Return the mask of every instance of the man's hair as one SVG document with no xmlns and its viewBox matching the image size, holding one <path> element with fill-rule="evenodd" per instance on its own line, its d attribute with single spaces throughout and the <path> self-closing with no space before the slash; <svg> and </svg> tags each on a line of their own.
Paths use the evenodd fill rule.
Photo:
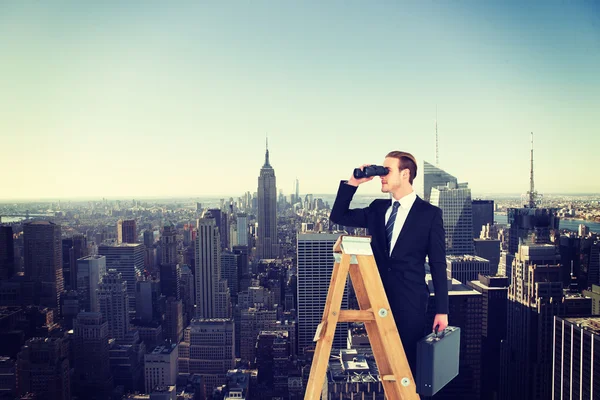
<svg viewBox="0 0 600 400">
<path fill-rule="evenodd" d="M 417 174 L 417 164 L 416 160 L 412 154 L 406 152 L 398 151 L 392 151 L 386 155 L 386 159 L 387 157 L 395 158 L 399 160 L 399 170 L 401 171 L 404 169 L 409 169 L 409 182 L 412 186 L 413 181 Z"/>
</svg>

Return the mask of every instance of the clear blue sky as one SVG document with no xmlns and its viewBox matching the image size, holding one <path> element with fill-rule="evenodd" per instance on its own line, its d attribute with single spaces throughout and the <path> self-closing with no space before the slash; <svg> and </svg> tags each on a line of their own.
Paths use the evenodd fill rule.
<svg viewBox="0 0 600 400">
<path fill-rule="evenodd" d="M 528 189 L 530 131 L 536 133 L 536 185 L 539 192 L 600 192 L 597 163 L 600 145 L 600 2 L 587 1 L 526 2 L 438 1 L 409 2 L 397 1 L 293 2 L 289 1 L 183 2 L 53 2 L 0 2 L 0 145 L 3 169 L 0 198 L 110 197 L 238 195 L 256 189 L 268 133 L 271 161 L 276 173 L 278 189 L 289 195 L 298 176 L 301 193 L 335 193 L 339 179 L 347 179 L 355 166 L 366 162 L 381 163 L 388 150 L 410 151 L 420 160 L 434 161 L 436 105 L 440 140 L 440 165 L 471 186 L 475 193 L 522 193 Z M 378 193 L 380 186 L 372 181 L 360 193 Z"/>
</svg>

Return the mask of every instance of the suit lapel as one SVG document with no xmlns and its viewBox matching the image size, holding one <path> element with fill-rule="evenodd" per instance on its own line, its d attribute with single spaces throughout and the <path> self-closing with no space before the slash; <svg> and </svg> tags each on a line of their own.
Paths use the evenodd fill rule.
<svg viewBox="0 0 600 400">
<path fill-rule="evenodd" d="M 422 200 L 417 196 L 417 197 L 410 210 L 408 214 L 405 222 L 401 230 L 397 239 L 392 253 L 398 250 L 406 240 L 407 235 L 415 231 L 418 223 L 421 204 Z"/>
</svg>

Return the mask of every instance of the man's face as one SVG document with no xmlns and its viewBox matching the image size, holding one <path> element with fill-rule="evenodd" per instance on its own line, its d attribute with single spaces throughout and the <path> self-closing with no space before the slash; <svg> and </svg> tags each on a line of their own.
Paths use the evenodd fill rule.
<svg viewBox="0 0 600 400">
<path fill-rule="evenodd" d="M 396 158 L 390 157 L 386 157 L 382 165 L 388 169 L 388 174 L 380 177 L 382 185 L 381 190 L 384 193 L 389 193 L 395 191 L 402 186 L 401 173 L 399 167 L 400 160 Z"/>
</svg>

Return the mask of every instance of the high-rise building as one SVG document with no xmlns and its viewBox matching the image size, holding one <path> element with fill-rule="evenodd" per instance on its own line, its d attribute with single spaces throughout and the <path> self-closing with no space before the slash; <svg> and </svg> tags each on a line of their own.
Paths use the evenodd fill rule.
<svg viewBox="0 0 600 400">
<path fill-rule="evenodd" d="M 129 331 L 129 298 L 126 283 L 122 278 L 122 274 L 113 269 L 109 269 L 107 273 L 103 278 L 98 290 L 98 299 L 100 311 L 104 318 L 108 321 L 109 333 L 110 338 L 120 339 L 124 339 Z"/>
<path fill-rule="evenodd" d="M 456 178 L 440 168 L 435 166 L 427 161 L 424 161 L 423 174 L 424 193 L 423 198 L 426 201 L 430 202 L 431 190 L 436 187 L 441 186 L 446 186 L 450 183 L 457 184 L 457 178 Z"/>
<path fill-rule="evenodd" d="M 203 218 L 213 218 L 219 230 L 219 234 L 220 242 L 221 249 L 224 249 L 228 248 L 228 243 L 227 236 L 229 231 L 228 226 L 227 214 L 220 209 L 215 208 L 207 210 Z"/>
<path fill-rule="evenodd" d="M 448 320 L 450 326 L 456 326 L 461 328 L 459 370 L 459 374 L 433 397 L 437 400 L 461 399 L 470 400 L 481 399 L 482 329 L 483 312 L 482 303 L 482 294 L 454 279 L 448 278 L 449 309 Z M 428 320 L 427 327 L 432 326 L 435 314 L 435 307 L 430 307 L 434 303 L 435 293 L 432 279 L 430 274 L 426 274 L 426 279 L 431 295 L 427 314 Z"/>
<path fill-rule="evenodd" d="M 0 225 L 0 280 L 6 280 L 11 278 L 15 274 L 15 270 L 13 230 L 11 226 L 7 225 Z"/>
<path fill-rule="evenodd" d="M 104 320 L 102 314 L 97 312 L 80 312 L 74 322 L 73 351 L 74 352 L 75 380 L 76 391 L 80 398 L 104 400 L 109 399 L 112 391 L 113 381 L 109 366 L 109 333 L 108 322 Z"/>
<path fill-rule="evenodd" d="M 146 248 L 149 249 L 153 247 L 154 243 L 154 233 L 152 229 L 146 229 L 143 234 L 143 242 Z"/>
<path fill-rule="evenodd" d="M 58 308 L 60 304 L 60 296 L 64 289 L 64 280 L 62 268 L 62 259 L 61 226 L 54 223 L 46 221 L 33 221 L 23 225 L 25 277 L 30 280 L 34 281 L 40 285 L 39 304 L 53 308 Z"/>
<path fill-rule="evenodd" d="M 473 234 L 473 238 L 479 238 L 481 233 L 482 227 L 488 224 L 493 225 L 494 223 L 494 200 L 482 200 L 476 199 L 472 201 Z"/>
<path fill-rule="evenodd" d="M 261 308 L 260 306 L 256 306 L 241 310 L 241 326 L 240 349 L 240 355 L 242 360 L 247 361 L 254 365 L 256 354 L 256 346 L 258 335 L 261 331 L 267 330 L 272 330 L 276 323 L 277 319 L 277 311 L 274 309 Z"/>
<path fill-rule="evenodd" d="M 279 249 L 277 231 L 277 197 L 275 172 L 269 161 L 269 152 L 267 147 L 265 157 L 265 162 L 260 171 L 260 175 L 258 179 L 258 220 L 257 243 L 257 256 L 261 259 L 270 259 L 277 258 L 279 254 Z"/>
<path fill-rule="evenodd" d="M 16 394 L 16 383 L 17 379 L 16 374 L 16 365 L 15 360 L 9 357 L 0 356 L 0 395 L 9 398 L 15 398 Z"/>
<path fill-rule="evenodd" d="M 448 275 L 466 285 L 470 281 L 478 279 L 479 274 L 488 275 L 490 274 L 490 265 L 489 261 L 480 257 L 468 255 L 462 256 L 446 256 L 447 268 L 447 273 Z"/>
<path fill-rule="evenodd" d="M 26 342 L 17 358 L 17 392 L 20 397 L 28 393 L 37 396 L 42 399 L 55 400 L 71 400 L 70 379 L 70 370 L 68 354 L 68 346 L 64 338 L 49 338 L 35 337 Z M 60 245 L 59 239 L 56 244 Z"/>
<path fill-rule="evenodd" d="M 267 331 L 260 331 L 257 338 L 256 365 L 258 372 L 258 382 L 262 390 L 268 390 L 273 392 L 271 397 L 287 397 L 288 375 L 288 366 L 291 356 L 290 345 L 287 332 Z"/>
<path fill-rule="evenodd" d="M 559 229 L 559 218 L 557 215 L 557 210 L 552 208 L 507 208 L 507 221 L 509 225 L 509 240 L 508 251 L 513 254 L 517 252 L 520 243 L 526 244 L 551 244 L 550 234 L 554 231 Z"/>
<path fill-rule="evenodd" d="M 482 355 L 481 378 L 481 399 L 498 399 L 500 388 L 500 382 L 499 378 L 500 374 L 501 344 L 506 337 L 507 295 L 509 283 L 508 279 L 504 277 L 488 276 L 480 275 L 478 280 L 472 281 L 467 284 L 471 288 L 482 294 L 482 336 L 481 351 Z"/>
<path fill-rule="evenodd" d="M 582 293 L 583 295 L 592 299 L 592 314 L 595 315 L 600 315 L 600 286 L 596 285 L 592 285 L 591 290 L 583 290 Z"/>
<path fill-rule="evenodd" d="M 496 239 L 474 239 L 474 247 L 475 255 L 489 261 L 489 275 L 493 276 L 497 274 L 500 261 L 500 240 Z"/>
<path fill-rule="evenodd" d="M 172 297 L 168 297 L 166 303 L 166 307 L 165 320 L 163 326 L 163 334 L 164 338 L 172 343 L 179 343 L 183 336 L 183 309 L 181 300 L 178 300 Z"/>
<path fill-rule="evenodd" d="M 237 303 L 237 297 L 239 290 L 238 271 L 240 255 L 231 252 L 225 251 L 221 253 L 221 278 L 227 280 L 227 284 L 232 298 L 233 298 L 235 303 Z"/>
<path fill-rule="evenodd" d="M 248 219 L 246 213 L 241 213 L 237 215 L 237 241 L 236 246 L 248 246 Z"/>
<path fill-rule="evenodd" d="M 159 299 L 161 297 L 160 288 L 160 282 L 149 278 L 141 278 L 144 279 L 136 282 L 136 319 L 144 323 L 149 323 L 152 321 L 156 321 L 160 320 Z"/>
<path fill-rule="evenodd" d="M 431 193 L 430 203 L 442 209 L 443 213 L 443 222 L 445 231 L 446 249 L 447 255 L 461 255 L 474 253 L 473 239 L 471 190 L 468 188 L 466 183 L 457 184 L 450 183 L 445 187 L 432 188 Z"/>
<path fill-rule="evenodd" d="M 320 233 L 305 233 L 297 235 L 297 263 L 298 279 L 297 284 L 298 292 L 297 296 L 298 302 L 298 345 L 299 354 L 304 354 L 304 348 L 314 348 L 313 338 L 317 327 L 321 321 L 335 261 L 332 249 L 340 234 Z M 338 323 L 333 342 L 333 347 L 337 349 L 346 348 L 347 323 Z M 341 308 L 348 309 L 348 286 L 345 287 Z"/>
<path fill-rule="evenodd" d="M 216 316 L 216 300 L 218 287 L 218 283 L 221 278 L 221 252 L 219 231 L 214 218 L 204 218 L 198 220 L 198 234 L 196 240 L 196 270 L 195 277 L 196 311 L 197 317 L 208 318 L 212 318 Z"/>
<path fill-rule="evenodd" d="M 377 366 L 373 357 L 366 358 L 364 354 L 360 353 L 355 349 L 347 349 L 343 348 L 331 354 L 328 366 L 328 371 L 323 391 L 327 391 L 327 395 L 323 394 L 323 398 L 332 399 L 362 399 L 385 400 L 385 394 Z M 292 392 L 292 386 L 289 391 Z"/>
<path fill-rule="evenodd" d="M 117 223 L 117 240 L 118 244 L 125 243 L 137 243 L 137 239 L 136 220 L 119 220 Z"/>
<path fill-rule="evenodd" d="M 85 311 L 95 312 L 99 312 L 99 308 L 98 295 L 97 291 L 104 275 L 106 274 L 106 256 L 93 255 L 78 259 L 77 262 L 77 292 L 79 296 L 79 304 L 81 309 Z"/>
<path fill-rule="evenodd" d="M 163 229 L 163 233 L 160 239 L 161 247 L 160 281 L 162 294 L 168 297 L 180 298 L 179 278 L 180 272 L 177 256 L 177 243 L 176 239 L 177 233 L 175 226 L 171 223 L 166 223 Z"/>
<path fill-rule="evenodd" d="M 185 376 L 200 375 L 204 383 L 206 393 L 212 393 L 213 389 L 226 383 L 227 372 L 235 366 L 234 344 L 234 322 L 229 319 L 193 319 L 184 332 L 184 340 L 180 343 L 179 352 L 179 374 Z"/>
<path fill-rule="evenodd" d="M 600 368 L 600 353 L 598 349 L 600 345 L 600 317 L 590 317 L 568 318 L 555 317 L 553 323 L 553 343 L 552 394 L 551 400 L 570 399 L 597 399 L 600 394 L 600 376 L 597 372 Z"/>
<path fill-rule="evenodd" d="M 169 345 L 161 345 L 156 347 L 150 352 L 144 355 L 145 383 L 145 389 L 146 393 L 151 393 L 157 386 L 171 386 L 176 384 L 178 373 L 178 346 L 175 342 Z"/>
<path fill-rule="evenodd" d="M 63 274 L 65 285 L 72 290 L 77 290 L 77 260 L 88 255 L 87 240 L 84 235 L 78 234 L 70 238 L 64 239 L 62 241 Z"/>
<path fill-rule="evenodd" d="M 98 254 L 106 257 L 106 265 L 107 269 L 114 269 L 121 273 L 123 279 L 127 285 L 127 291 L 129 298 L 130 311 L 135 311 L 136 307 L 135 294 L 136 286 L 136 282 L 142 276 L 144 269 L 144 245 L 137 243 L 123 243 L 116 245 L 101 245 L 98 249 Z"/>
<path fill-rule="evenodd" d="M 543 245 L 521 245 L 513 263 L 511 284 L 508 292 L 507 337 L 502 346 L 502 366 L 500 398 L 504 400 L 541 400 L 551 398 L 552 384 L 552 331 L 554 316 L 590 315 L 591 309 L 591 300 L 580 295 L 564 292 L 561 276 L 560 256 L 555 245 L 541 244 Z"/>
<path fill-rule="evenodd" d="M 183 265 L 181 269 L 180 284 L 180 290 L 181 298 L 183 306 L 184 320 L 184 326 L 188 325 L 190 321 L 194 316 L 195 295 L 194 288 L 194 277 L 192 271 L 189 266 Z"/>
</svg>

